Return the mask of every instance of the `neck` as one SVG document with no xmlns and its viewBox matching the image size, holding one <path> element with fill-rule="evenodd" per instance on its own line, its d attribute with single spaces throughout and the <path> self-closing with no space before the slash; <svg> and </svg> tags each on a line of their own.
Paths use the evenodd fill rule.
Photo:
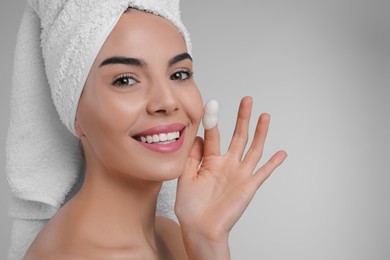
<svg viewBox="0 0 390 260">
<path fill-rule="evenodd" d="M 87 167 L 84 183 L 80 191 L 71 201 L 76 209 L 75 211 L 80 224 L 79 228 L 87 235 L 86 239 L 91 240 L 95 243 L 102 243 L 102 246 L 115 247 L 121 246 L 125 248 L 136 245 L 142 247 L 148 245 L 154 252 L 156 249 L 155 219 L 157 198 L 162 182 L 153 182 L 131 179 L 131 175 L 123 177 L 118 177 L 114 174 L 100 169 L 93 168 L 89 169 Z"/>
</svg>

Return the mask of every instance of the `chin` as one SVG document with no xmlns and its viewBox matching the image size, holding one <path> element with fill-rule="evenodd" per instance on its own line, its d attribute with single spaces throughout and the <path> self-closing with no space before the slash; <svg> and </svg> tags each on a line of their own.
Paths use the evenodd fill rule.
<svg viewBox="0 0 390 260">
<path fill-rule="evenodd" d="M 185 162 L 175 162 L 171 161 L 173 162 L 166 162 L 159 165 L 155 165 L 159 168 L 152 172 L 154 172 L 153 177 L 157 178 L 160 181 L 165 181 L 175 179 L 179 177 L 184 173 L 185 167 Z"/>
<path fill-rule="evenodd" d="M 141 175 L 150 180 L 155 181 L 163 181 L 175 179 L 181 176 L 184 172 L 188 156 L 192 143 L 187 140 L 181 148 L 180 150 L 172 153 L 162 153 L 152 152 L 146 148 L 137 156 L 139 160 L 132 160 L 137 163 L 128 166 L 133 168 L 134 172 L 138 172 L 135 168 L 138 168 L 139 172 L 142 172 Z"/>
</svg>

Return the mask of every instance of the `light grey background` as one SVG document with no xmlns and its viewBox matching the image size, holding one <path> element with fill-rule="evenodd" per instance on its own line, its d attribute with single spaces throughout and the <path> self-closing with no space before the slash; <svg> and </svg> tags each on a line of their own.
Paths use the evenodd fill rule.
<svg viewBox="0 0 390 260">
<path fill-rule="evenodd" d="M 250 95 L 254 98 L 254 115 L 264 112 L 271 113 L 272 121 L 264 157 L 268 158 L 274 151 L 284 148 L 290 156 L 279 170 L 263 185 L 243 216 L 233 229 L 230 240 L 233 259 L 327 259 L 390 259 L 390 136 L 390 1 L 370 0 L 349 0 L 293 1 L 289 0 L 251 1 L 190 1 L 182 0 L 182 17 L 192 36 L 195 62 L 195 77 L 205 100 L 213 98 L 221 102 L 220 123 L 223 151 L 227 148 L 234 124 L 238 104 L 241 96 Z M 16 34 L 25 1 L 3 0 L 0 5 L 1 47 L 1 112 L 0 146 L 4 147 L 8 122 L 11 69 Z M 5 155 L 3 147 L 1 151 L 0 246 L 0 259 L 5 259 L 9 241 L 11 220 L 7 217 L 7 206 L 9 191 L 5 176 Z"/>
</svg>

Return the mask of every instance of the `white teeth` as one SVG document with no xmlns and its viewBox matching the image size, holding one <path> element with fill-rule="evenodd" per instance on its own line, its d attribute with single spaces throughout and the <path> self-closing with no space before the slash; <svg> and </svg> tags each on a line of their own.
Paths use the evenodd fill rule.
<svg viewBox="0 0 390 260">
<path fill-rule="evenodd" d="M 179 131 L 175 131 L 175 132 L 164 133 L 151 135 L 145 136 L 140 136 L 139 138 L 141 142 L 146 143 L 171 143 L 168 141 L 172 141 L 180 137 L 180 133 Z"/>
<path fill-rule="evenodd" d="M 167 136 L 168 140 L 173 140 L 174 139 L 176 135 L 173 133 L 168 133 Z"/>
<path fill-rule="evenodd" d="M 163 142 L 168 140 L 167 134 L 163 133 L 161 134 L 159 134 L 159 138 L 160 142 Z"/>
</svg>

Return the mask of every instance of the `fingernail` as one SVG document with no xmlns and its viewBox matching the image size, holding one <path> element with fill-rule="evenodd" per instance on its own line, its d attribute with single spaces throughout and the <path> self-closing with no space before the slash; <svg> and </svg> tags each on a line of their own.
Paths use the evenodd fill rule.
<svg viewBox="0 0 390 260">
<path fill-rule="evenodd" d="M 218 116 L 219 106 L 217 101 L 215 100 L 211 100 L 207 102 L 204 108 L 204 112 L 202 120 L 202 123 L 205 130 L 209 130 L 216 126 L 218 122 Z"/>
</svg>

